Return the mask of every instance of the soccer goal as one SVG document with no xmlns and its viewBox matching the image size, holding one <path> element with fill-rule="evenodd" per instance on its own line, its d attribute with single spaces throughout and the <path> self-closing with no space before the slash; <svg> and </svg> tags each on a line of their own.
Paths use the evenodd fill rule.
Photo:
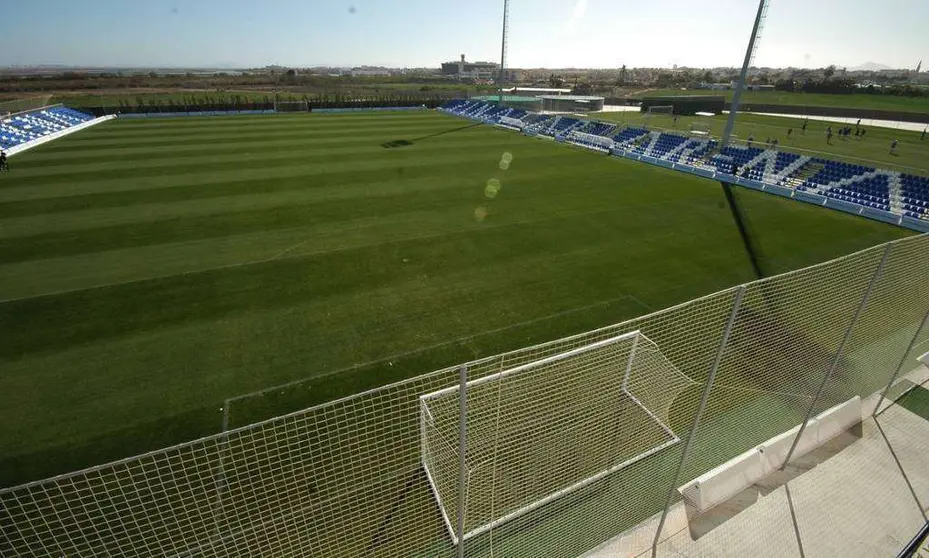
<svg viewBox="0 0 929 558">
<path fill-rule="evenodd" d="M 690 129 L 691 135 L 699 137 L 709 137 L 711 134 L 711 128 L 709 123 L 694 120 L 691 124 Z"/>
<path fill-rule="evenodd" d="M 646 125 L 652 122 L 654 118 L 663 117 L 668 118 L 669 124 L 673 116 L 673 112 L 674 108 L 673 105 L 657 105 L 647 107 L 645 117 L 645 121 Z"/>
<path fill-rule="evenodd" d="M 487 531 L 627 467 L 681 441 L 669 424 L 669 412 L 676 396 L 695 382 L 676 368 L 643 333 L 633 331 L 467 382 L 466 486 L 465 490 L 464 539 Z M 455 386 L 420 396 L 421 457 L 424 470 L 452 540 L 458 545 L 459 473 L 460 386 Z"/>
<path fill-rule="evenodd" d="M 309 112 L 308 103 L 305 101 L 274 101 L 274 110 L 281 113 L 288 112 Z"/>
</svg>

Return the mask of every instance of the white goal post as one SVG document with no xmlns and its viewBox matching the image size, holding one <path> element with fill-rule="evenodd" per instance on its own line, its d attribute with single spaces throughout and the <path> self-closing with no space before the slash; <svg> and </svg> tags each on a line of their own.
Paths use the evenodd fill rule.
<svg viewBox="0 0 929 558">
<path fill-rule="evenodd" d="M 674 116 L 674 105 L 656 105 L 647 107 L 645 117 L 645 121 L 648 122 L 653 117 L 664 116 L 670 119 Z"/>
<path fill-rule="evenodd" d="M 679 393 L 696 383 L 677 369 L 643 333 L 633 331 L 467 382 L 467 419 L 464 539 L 483 533 L 648 457 L 681 441 L 669 425 L 670 407 Z M 459 385 L 420 395 L 421 460 L 426 476 L 452 540 L 458 545 L 457 525 L 459 504 Z"/>
<path fill-rule="evenodd" d="M 274 101 L 274 108 L 275 112 L 309 112 L 308 102 L 304 100 L 298 101 Z"/>
<path fill-rule="evenodd" d="M 691 124 L 690 129 L 690 133 L 695 136 L 707 138 L 711 135 L 711 128 L 709 123 L 695 120 Z"/>
</svg>

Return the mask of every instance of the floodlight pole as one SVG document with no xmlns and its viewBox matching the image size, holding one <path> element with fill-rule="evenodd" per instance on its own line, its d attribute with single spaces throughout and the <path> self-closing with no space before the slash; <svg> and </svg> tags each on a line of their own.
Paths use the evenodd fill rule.
<svg viewBox="0 0 929 558">
<path fill-rule="evenodd" d="M 498 105 L 502 104 L 504 95 L 503 86 L 505 79 L 505 64 L 507 49 L 508 27 L 508 12 L 509 0 L 504 0 L 502 33 L 501 50 L 501 57 L 499 73 L 497 81 L 500 94 L 499 96 Z"/>
<path fill-rule="evenodd" d="M 739 79 L 734 90 L 733 99 L 731 104 L 727 122 L 720 144 L 721 149 L 729 144 L 737 113 L 747 77 L 747 73 L 753 57 L 755 46 L 762 20 L 763 20 L 768 0 L 760 0 L 756 16 L 744 60 Z"/>
</svg>

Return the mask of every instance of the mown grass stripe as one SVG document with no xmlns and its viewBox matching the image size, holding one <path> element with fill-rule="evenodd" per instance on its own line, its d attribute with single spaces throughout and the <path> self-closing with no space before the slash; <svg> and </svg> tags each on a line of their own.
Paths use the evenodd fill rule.
<svg viewBox="0 0 929 558">
<path fill-rule="evenodd" d="M 410 115 L 308 115 L 113 122 L 16 156 L 13 172 L 0 176 L 0 256 L 0 290 L 28 297 L 0 304 L 0 486 L 61 472 L 200 436 L 219 428 L 221 402 L 234 395 L 401 354 L 414 355 L 393 367 L 379 365 L 329 376 L 301 394 L 300 406 L 435 368 L 620 321 L 650 308 L 662 308 L 751 278 L 751 268 L 717 183 L 480 126 L 438 135 L 398 149 L 381 149 L 382 142 L 416 139 L 412 131 L 452 131 L 470 123 L 431 112 Z M 738 193 L 767 271 L 783 271 L 907 233 L 881 224 L 748 191 Z M 227 155 L 263 152 L 269 164 L 225 168 Z M 282 409 L 270 404 L 241 418 L 253 420 Z M 516 156 L 506 171 L 497 166 L 503 149 Z M 491 176 L 504 183 L 497 193 L 483 189 Z M 572 308 L 591 310 L 545 318 Z"/>
<path fill-rule="evenodd" d="M 261 168 L 289 162 L 301 162 L 309 165 L 323 162 L 388 160 L 400 165 L 417 154 L 419 150 L 409 149 L 403 153 L 398 153 L 379 145 L 364 145 L 333 146 L 315 145 L 311 147 L 289 146 L 285 149 L 265 150 L 243 144 L 241 152 L 229 152 L 225 150 L 209 154 L 191 154 L 181 151 L 176 152 L 174 157 L 163 157 L 152 158 L 142 155 L 117 161 L 95 162 L 81 160 L 65 164 L 17 167 L 16 183 L 35 177 L 48 177 L 44 182 L 54 181 L 58 178 L 92 174 L 107 178 L 131 171 L 137 174 L 152 174 L 185 173 L 196 167 L 206 170 L 233 167 Z M 510 143 L 506 142 L 489 142 L 470 155 L 475 161 L 487 156 L 490 163 L 495 162 Z M 458 153 L 469 144 L 465 142 L 453 142 L 431 147 L 429 151 L 436 154 Z"/>
<path fill-rule="evenodd" d="M 377 170 L 403 177 L 407 167 L 419 166 L 456 168 L 457 164 L 470 164 L 477 169 L 478 157 L 464 149 L 431 157 L 427 152 L 416 161 L 388 158 L 366 159 L 308 164 L 274 165 L 267 168 L 226 168 L 218 171 L 206 172 L 195 170 L 182 175 L 161 176 L 155 175 L 133 175 L 129 173 L 105 179 L 87 179 L 45 184 L 29 180 L 25 186 L 9 186 L 0 190 L 0 202 L 107 192 L 145 190 L 165 186 L 186 186 L 218 184 L 240 181 L 281 179 L 299 177 L 310 177 L 338 172 L 348 172 Z M 538 152 L 519 156 L 529 165 L 534 160 L 552 161 L 571 157 L 569 150 L 556 150 L 552 152 Z M 487 177 L 493 174 L 497 160 L 484 158 L 480 164 L 488 166 Z"/>
</svg>

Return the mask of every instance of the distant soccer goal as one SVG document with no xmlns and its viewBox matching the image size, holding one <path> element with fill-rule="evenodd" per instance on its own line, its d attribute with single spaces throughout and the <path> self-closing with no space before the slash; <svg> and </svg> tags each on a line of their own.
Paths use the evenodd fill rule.
<svg viewBox="0 0 929 558">
<path fill-rule="evenodd" d="M 676 396 L 695 382 L 678 370 L 643 333 L 633 331 L 467 382 L 465 525 L 463 538 L 467 539 L 549 503 L 681 441 L 669 425 L 669 412 Z M 459 543 L 456 529 L 459 505 L 459 385 L 420 396 L 422 462 L 429 483 L 453 542 Z"/>
<path fill-rule="evenodd" d="M 305 101 L 274 101 L 274 108 L 275 112 L 309 112 L 308 103 Z"/>
<path fill-rule="evenodd" d="M 647 107 L 645 117 L 646 124 L 653 122 L 657 118 L 667 118 L 669 123 L 673 117 L 674 111 L 674 105 L 655 105 Z M 662 122 L 659 119 L 658 122 Z"/>
<path fill-rule="evenodd" d="M 711 133 L 711 128 L 709 123 L 695 120 L 691 122 L 690 129 L 690 133 L 695 136 L 704 137 L 709 137 Z"/>
</svg>

